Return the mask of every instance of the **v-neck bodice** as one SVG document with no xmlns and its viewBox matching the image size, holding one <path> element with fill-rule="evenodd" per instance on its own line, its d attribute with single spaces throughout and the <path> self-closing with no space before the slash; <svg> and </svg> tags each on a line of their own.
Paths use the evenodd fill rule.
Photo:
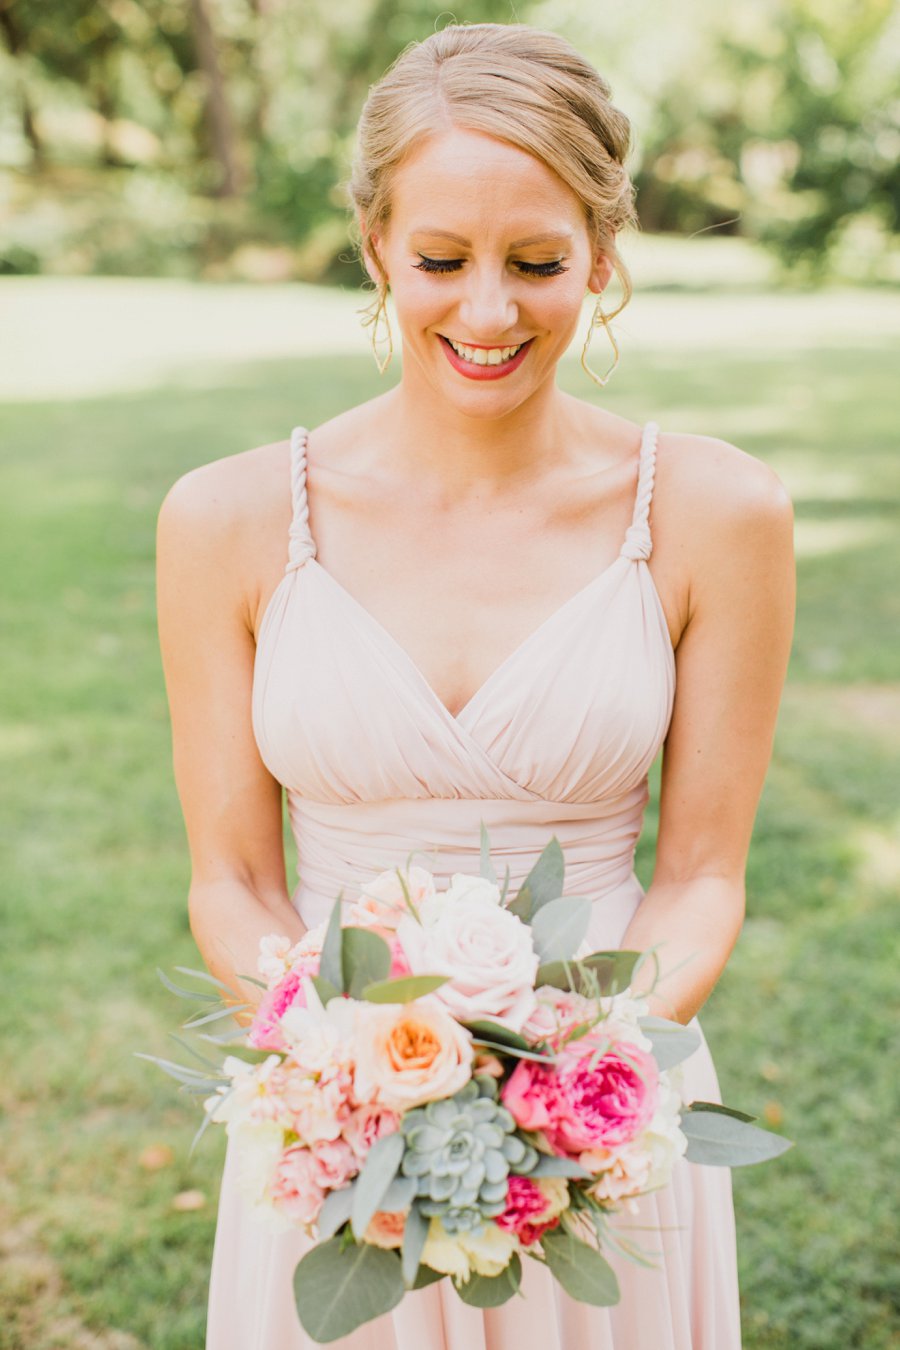
<svg viewBox="0 0 900 1350">
<path fill-rule="evenodd" d="M 292 519 L 286 572 L 269 602 L 259 631 L 252 697 L 253 728 L 264 763 L 286 789 L 302 881 L 294 900 L 309 924 L 321 918 L 338 892 L 402 860 L 411 849 L 435 850 L 427 860 L 438 875 L 477 868 L 480 820 L 488 826 L 498 862 L 508 861 L 513 881 L 523 878 L 551 833 L 556 833 L 567 855 L 568 892 L 600 896 L 628 882 L 647 795 L 647 773 L 668 731 L 674 701 L 675 662 L 664 611 L 647 563 L 652 547 L 649 514 L 653 490 L 658 426 L 649 421 L 643 429 L 633 519 L 616 560 L 561 605 L 506 657 L 454 717 L 406 651 L 362 605 L 318 563 L 310 529 L 306 481 L 307 429 L 296 427 L 291 438 Z"/>
</svg>

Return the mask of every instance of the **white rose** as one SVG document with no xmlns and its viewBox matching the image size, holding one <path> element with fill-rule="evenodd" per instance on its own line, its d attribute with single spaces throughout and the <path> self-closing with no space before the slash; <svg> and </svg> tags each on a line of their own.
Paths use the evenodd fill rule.
<svg viewBox="0 0 900 1350">
<path fill-rule="evenodd" d="M 458 1019 L 465 1022 L 488 1019 L 519 1032 L 536 1007 L 534 982 L 539 962 L 533 946 L 531 928 L 498 903 L 492 903 L 487 893 L 497 888 L 476 879 L 477 885 L 457 892 L 459 898 L 451 900 L 453 888 L 447 892 L 439 913 L 431 922 L 418 923 L 410 917 L 402 920 L 397 933 L 413 973 L 448 975 L 451 979 L 433 994 Z"/>
</svg>

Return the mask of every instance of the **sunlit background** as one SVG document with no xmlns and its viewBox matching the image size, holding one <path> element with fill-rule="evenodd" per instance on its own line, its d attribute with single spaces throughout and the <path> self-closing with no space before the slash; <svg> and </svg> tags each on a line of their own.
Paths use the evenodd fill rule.
<svg viewBox="0 0 900 1350">
<path fill-rule="evenodd" d="M 407 43 L 450 21 L 523 21 L 567 35 L 603 71 L 634 127 L 633 171 L 642 230 L 620 240 L 636 293 L 615 326 L 623 357 L 606 390 L 589 385 L 572 350 L 558 376 L 565 389 L 636 420 L 725 438 L 773 465 L 795 499 L 799 590 L 796 639 L 748 870 L 748 918 L 737 950 L 702 1016 L 726 1096 L 797 1141 L 782 1160 L 734 1173 L 746 1350 L 885 1350 L 899 1339 L 891 1196 L 900 1164 L 896 1075 L 888 1072 L 897 999 L 892 934 L 900 883 L 900 492 L 895 388 L 900 336 L 900 17 L 886 0 L 602 0 L 474 1 L 445 11 L 419 0 L 0 0 L 0 611 L 4 634 L 0 702 L 3 934 L 0 975 L 0 1350 L 199 1350 L 223 1143 L 209 1133 L 189 1159 L 198 1109 L 133 1051 L 169 1054 L 183 1007 L 159 985 L 154 968 L 198 964 L 187 922 L 188 855 L 171 773 L 167 711 L 155 635 L 153 558 L 156 511 L 170 483 L 192 466 L 312 427 L 396 381 L 403 354 L 380 381 L 357 313 L 368 298 L 348 235 L 344 182 L 365 91 Z M 649 885 L 657 821 L 658 762 L 636 869 Z"/>
</svg>

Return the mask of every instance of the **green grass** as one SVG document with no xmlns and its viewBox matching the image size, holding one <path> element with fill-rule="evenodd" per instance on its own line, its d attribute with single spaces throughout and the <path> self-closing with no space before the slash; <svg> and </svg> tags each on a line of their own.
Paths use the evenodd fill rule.
<svg viewBox="0 0 900 1350">
<path fill-rule="evenodd" d="M 171 481 L 192 465 L 282 436 L 298 420 L 312 426 L 380 388 L 372 362 L 356 354 L 205 365 L 199 361 L 149 387 L 15 402 L 0 405 L 4 489 L 0 511 L 4 668 L 0 730 L 4 926 L 0 1018 L 6 1069 L 1 1081 L 0 1190 L 4 1252 L 0 1276 L 0 1350 L 99 1347 L 104 1350 L 197 1350 L 202 1338 L 222 1141 L 209 1134 L 189 1161 L 196 1112 L 134 1050 L 166 1054 L 183 1008 L 157 983 L 154 967 L 198 964 L 186 920 L 187 852 L 171 775 L 168 723 L 154 627 L 153 549 L 156 508 Z M 734 1174 L 746 1350 L 887 1350 L 900 1329 L 892 1294 L 891 1192 L 899 1167 L 888 1031 L 896 1003 L 891 923 L 900 867 L 896 784 L 900 744 L 900 605 L 898 601 L 900 475 L 891 406 L 898 341 L 840 339 L 849 291 L 833 305 L 811 296 L 821 315 L 800 346 L 712 342 L 700 323 L 679 343 L 645 336 L 626 353 L 605 395 L 609 407 L 634 418 L 723 436 L 773 464 L 791 489 L 797 513 L 799 616 L 772 764 L 759 810 L 748 874 L 748 917 L 740 944 L 703 1014 L 726 1099 L 768 1112 L 797 1143 L 784 1159 Z M 637 866 L 645 885 L 652 869 L 658 764 Z M 150 1173 L 137 1163 L 142 1149 L 158 1141 L 174 1147 L 173 1165 Z M 704 313 L 734 322 L 740 294 L 703 295 Z M 171 1203 L 186 1188 L 205 1193 L 205 1209 L 181 1214 Z M 561 380 L 574 393 L 597 395 L 572 364 Z M 767 313 L 776 334 L 782 306 L 803 304 L 771 294 Z M 671 302 L 689 315 L 695 302 L 682 293 Z M 91 282 L 80 291 L 89 315 Z"/>
</svg>

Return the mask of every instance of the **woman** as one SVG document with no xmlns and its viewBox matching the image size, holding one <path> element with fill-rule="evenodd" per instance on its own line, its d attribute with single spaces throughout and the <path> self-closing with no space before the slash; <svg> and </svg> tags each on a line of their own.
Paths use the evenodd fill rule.
<svg viewBox="0 0 900 1350">
<path fill-rule="evenodd" d="M 724 441 L 636 424 L 559 390 L 554 371 L 577 329 L 586 288 L 599 298 L 615 270 L 630 291 L 614 236 L 633 219 L 633 190 L 624 167 L 630 128 L 598 73 L 561 38 L 514 24 L 446 28 L 407 50 L 370 94 L 362 116 L 351 187 L 366 266 L 378 289 L 376 328 L 390 286 L 405 352 L 397 387 L 309 431 L 202 467 L 177 482 L 162 507 L 159 536 L 160 632 L 173 721 L 175 769 L 191 846 L 191 927 L 210 970 L 233 986 L 254 967 L 259 938 L 275 931 L 297 938 L 326 915 L 335 896 L 419 849 L 431 850 L 436 876 L 477 869 L 478 822 L 487 823 L 497 861 L 520 881 L 554 832 L 566 851 L 568 891 L 593 896 L 593 946 L 658 949 L 663 973 L 654 1008 L 690 1023 L 718 980 L 743 922 L 745 861 L 772 741 L 793 626 L 792 507 L 772 470 Z M 607 1311 L 570 1302 L 535 1262 L 527 1262 L 522 1297 L 485 1313 L 462 1304 L 446 1281 L 407 1297 L 398 1310 L 338 1343 L 350 1350 L 735 1350 L 740 1338 L 730 1172 L 678 1162 L 671 1186 L 644 1199 L 621 1230 L 654 1256 L 652 1269 L 613 1256 L 622 1302 Z M 290 1277 L 307 1241 L 293 1232 L 274 1235 L 245 1212 L 227 1155 L 210 1289 L 208 1350 L 308 1350 L 294 1307 Z M 645 895 L 632 869 L 651 765 L 664 741 L 660 823 L 654 880 Z M 716 1098 L 716 1074 L 705 1041 L 685 1066 L 688 1097 Z M 282 786 L 298 849 L 300 885 L 289 893 L 282 841 Z"/>
</svg>

